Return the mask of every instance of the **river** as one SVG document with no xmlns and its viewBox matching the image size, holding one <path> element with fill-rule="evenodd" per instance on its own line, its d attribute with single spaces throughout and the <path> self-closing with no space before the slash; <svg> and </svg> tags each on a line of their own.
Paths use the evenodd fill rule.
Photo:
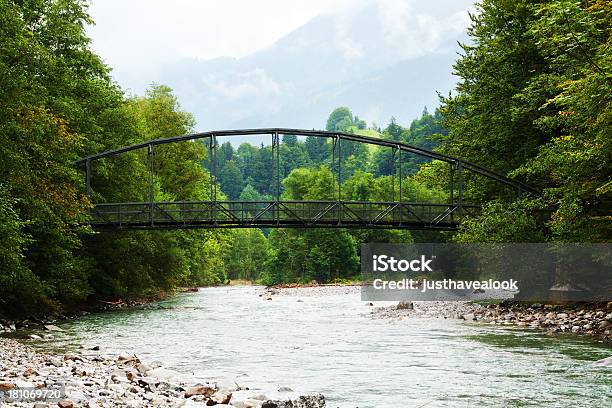
<svg viewBox="0 0 612 408">
<path fill-rule="evenodd" d="M 146 362 L 160 361 L 164 367 L 194 376 L 198 379 L 240 384 L 254 389 L 275 390 L 280 387 L 289 387 L 298 393 L 322 393 L 327 397 L 329 407 L 383 407 L 548 406 L 597 407 L 612 406 L 612 368 L 592 366 L 590 362 L 612 355 L 612 349 L 594 341 L 570 336 L 555 337 L 536 331 L 462 322 L 458 320 L 430 319 L 388 320 L 371 318 L 369 309 L 354 291 L 335 291 L 331 294 L 304 296 L 276 296 L 271 300 L 260 297 L 261 286 L 204 288 L 195 293 L 184 293 L 159 303 L 157 308 L 128 310 L 91 315 L 61 324 L 62 332 L 37 345 L 46 349 L 76 349 L 80 344 L 87 347 L 100 346 L 103 354 L 135 353 Z"/>
</svg>

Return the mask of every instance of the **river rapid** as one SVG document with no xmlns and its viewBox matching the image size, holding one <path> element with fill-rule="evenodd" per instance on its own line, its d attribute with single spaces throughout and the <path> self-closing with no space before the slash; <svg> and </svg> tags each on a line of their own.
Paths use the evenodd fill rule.
<svg viewBox="0 0 612 408">
<path fill-rule="evenodd" d="M 568 335 L 553 336 L 537 331 L 463 322 L 455 319 L 416 318 L 403 320 L 373 319 L 368 306 L 360 300 L 359 292 L 349 288 L 314 291 L 304 290 L 266 300 L 261 286 L 203 288 L 199 292 L 181 294 L 146 309 L 136 309 L 96 314 L 59 324 L 63 332 L 54 332 L 54 338 L 34 344 L 46 351 L 99 347 L 102 354 L 136 353 L 144 362 L 160 361 L 165 367 L 202 380 L 238 385 L 268 393 L 287 386 L 299 394 L 324 393 L 330 407 L 431 407 L 502 406 L 601 407 L 612 406 L 612 368 L 591 365 L 593 361 L 612 355 L 612 348 L 595 341 Z"/>
</svg>

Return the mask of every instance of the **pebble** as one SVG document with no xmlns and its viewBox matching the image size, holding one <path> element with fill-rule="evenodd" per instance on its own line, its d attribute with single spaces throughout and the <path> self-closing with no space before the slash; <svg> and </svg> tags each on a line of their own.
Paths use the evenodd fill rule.
<svg viewBox="0 0 612 408">
<path fill-rule="evenodd" d="M 575 334 L 597 336 L 608 342 L 612 342 L 612 315 L 609 311 L 610 303 L 604 308 L 593 307 L 585 309 L 583 304 L 581 308 L 558 305 L 533 305 L 505 302 L 500 304 L 485 306 L 468 302 L 447 302 L 441 301 L 433 302 L 414 301 L 412 309 L 391 306 L 374 308 L 371 313 L 372 318 L 400 320 L 413 317 L 444 318 L 451 318 L 469 321 L 474 321 L 496 325 L 514 326 L 543 329 L 553 333 L 571 332 Z"/>
<path fill-rule="evenodd" d="M 131 408 L 191 406 L 191 402 L 198 406 L 214 405 L 220 408 L 224 407 L 243 408 L 250 407 L 280 407 L 325 408 L 325 398 L 320 395 L 302 396 L 295 400 L 269 401 L 262 392 L 248 391 L 248 387 L 241 387 L 241 397 L 236 397 L 235 389 L 219 388 L 215 385 L 190 384 L 183 380 L 179 380 L 181 373 L 159 367 L 150 370 L 137 356 L 122 353 L 118 358 L 105 358 L 98 356 L 67 354 L 62 356 L 40 353 L 27 346 L 12 339 L 0 338 L 0 392 L 23 387 L 34 387 L 38 385 L 52 386 L 56 384 L 66 384 L 66 394 L 63 399 L 50 405 L 42 401 L 35 403 L 24 401 L 13 401 L 10 406 L 44 408 L 51 406 L 61 408 L 84 407 L 127 407 Z"/>
</svg>

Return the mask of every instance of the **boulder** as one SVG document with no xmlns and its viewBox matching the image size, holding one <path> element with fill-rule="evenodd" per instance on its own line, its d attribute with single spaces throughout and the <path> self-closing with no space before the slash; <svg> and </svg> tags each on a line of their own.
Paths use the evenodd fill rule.
<svg viewBox="0 0 612 408">
<path fill-rule="evenodd" d="M 184 398 L 189 398 L 196 395 L 204 395 L 206 398 L 210 398 L 216 391 L 215 389 L 209 386 L 193 386 L 195 387 L 188 388 L 185 392 L 184 396 L 186 397 Z M 230 397 L 231 399 L 231 394 Z"/>
</svg>

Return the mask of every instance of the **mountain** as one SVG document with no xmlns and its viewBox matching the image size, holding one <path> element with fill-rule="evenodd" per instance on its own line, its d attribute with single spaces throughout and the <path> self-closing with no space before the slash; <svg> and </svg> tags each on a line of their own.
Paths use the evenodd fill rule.
<svg viewBox="0 0 612 408">
<path fill-rule="evenodd" d="M 369 2 L 350 12 L 320 15 L 282 38 L 269 47 L 239 59 L 228 57 L 206 60 L 186 59 L 164 66 L 159 81 L 173 88 L 184 109 L 196 115 L 198 130 L 257 127 L 274 127 L 323 128 L 328 114 L 337 106 L 349 106 L 355 114 L 371 123 L 386 124 L 391 116 L 406 124 L 419 115 L 425 105 L 432 108 L 438 105 L 437 91 L 447 94 L 453 87 L 452 65 L 458 49 L 457 41 L 464 41 L 468 2 L 444 0 L 433 6 L 419 6 L 418 12 L 412 9 L 410 1 Z"/>
</svg>

